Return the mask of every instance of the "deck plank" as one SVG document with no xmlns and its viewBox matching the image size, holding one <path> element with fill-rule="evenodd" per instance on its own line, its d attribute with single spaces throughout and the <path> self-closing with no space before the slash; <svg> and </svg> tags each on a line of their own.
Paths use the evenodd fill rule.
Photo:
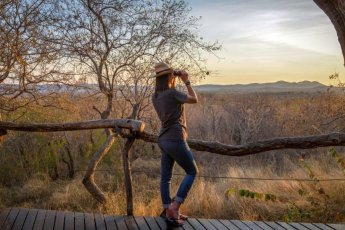
<svg viewBox="0 0 345 230">
<path fill-rule="evenodd" d="M 221 219 L 220 219 L 219 221 L 223 224 L 230 230 L 237 230 L 240 229 L 229 220 Z"/>
<path fill-rule="evenodd" d="M 293 222 L 289 223 L 289 225 L 290 225 L 297 229 L 302 230 L 310 230 L 308 228 L 304 226 L 299 223 Z"/>
<path fill-rule="evenodd" d="M 137 225 L 136 221 L 135 221 L 133 216 L 126 216 L 124 217 L 125 221 L 125 222 L 129 230 L 139 230 L 138 226 Z"/>
<path fill-rule="evenodd" d="M 239 220 L 230 220 L 230 222 L 231 222 L 239 228 L 239 229 L 244 230 L 251 230 L 250 228 L 241 221 Z"/>
<path fill-rule="evenodd" d="M 162 230 L 168 229 L 166 228 L 168 227 L 165 221 L 162 217 L 154 217 L 154 218 L 156 222 Z"/>
<path fill-rule="evenodd" d="M 114 216 L 106 215 L 105 214 L 104 218 L 107 230 L 118 230 L 115 223 Z"/>
<path fill-rule="evenodd" d="M 43 230 L 53 230 L 54 228 L 55 221 L 56 215 L 56 211 L 54 210 L 48 210 L 46 214 Z"/>
<path fill-rule="evenodd" d="M 193 218 L 188 218 L 188 220 L 187 220 L 191 226 L 195 229 L 200 230 L 198 229 L 203 230 L 205 229 L 204 227 L 197 219 Z"/>
<path fill-rule="evenodd" d="M 335 224 L 325 224 L 327 225 L 323 224 L 317 224 L 319 225 L 312 223 L 315 225 L 319 227 L 319 226 L 321 227 L 325 226 L 326 227 L 332 227 L 330 228 L 324 228 L 327 230 L 332 228 L 338 230 L 345 230 L 345 225 Z"/>
<path fill-rule="evenodd" d="M 29 211 L 29 209 L 23 208 L 22 207 L 19 211 L 18 215 L 16 219 L 12 228 L 14 230 L 21 230 L 24 224 L 26 218 Z"/>
<path fill-rule="evenodd" d="M 65 212 L 65 219 L 64 230 L 72 230 L 76 229 L 74 227 L 74 212 Z"/>
<path fill-rule="evenodd" d="M 216 229 L 221 230 L 227 230 L 229 229 L 217 219 L 209 219 L 209 221 Z"/>
<path fill-rule="evenodd" d="M 118 229 L 123 230 L 124 230 L 128 229 L 125 221 L 123 216 L 115 216 L 114 219 L 116 223 Z"/>
<path fill-rule="evenodd" d="M 242 223 L 243 223 L 249 227 L 250 229 L 255 230 L 260 230 L 264 229 L 262 228 L 253 222 L 251 221 L 242 221 Z"/>
<path fill-rule="evenodd" d="M 144 218 L 145 217 L 139 216 L 135 217 L 134 218 L 137 225 L 140 230 L 150 230 L 150 228 L 146 222 Z"/>
<path fill-rule="evenodd" d="M 47 211 L 42 209 L 39 209 L 37 214 L 35 222 L 33 228 L 33 230 L 42 230 L 43 228 L 45 218 L 46 214 Z"/>
<path fill-rule="evenodd" d="M 9 215 L 11 209 L 10 208 L 6 208 L 6 209 L 1 210 L 0 217 L 0 227 L 3 225 L 8 216 L 8 213 Z"/>
<path fill-rule="evenodd" d="M 185 220 L 183 226 L 181 227 L 185 230 L 194 230 L 194 229 L 187 220 Z"/>
<path fill-rule="evenodd" d="M 61 211 L 57 211 L 56 213 L 56 217 L 55 221 L 54 230 L 63 230 L 64 228 L 64 222 L 65 212 Z"/>
<path fill-rule="evenodd" d="M 265 223 L 275 230 L 285 230 L 285 228 L 284 228 L 280 225 L 274 222 L 268 221 L 269 222 L 265 222 Z"/>
<path fill-rule="evenodd" d="M 11 229 L 14 224 L 15 221 L 19 213 L 20 209 L 18 208 L 12 208 L 9 213 L 2 227 L 0 228 L 3 230 Z"/>
<path fill-rule="evenodd" d="M 299 223 L 295 222 L 291 223 L 281 222 L 244 221 L 236 220 L 229 220 L 209 219 L 199 218 L 201 219 L 190 218 L 186 221 L 183 226 L 178 228 L 168 226 L 162 217 L 150 217 L 140 216 L 136 217 L 130 216 L 112 216 L 100 214 L 67 212 L 51 210 L 44 210 L 21 208 L 11 208 L 3 209 L 0 214 L 0 229 L 3 230 L 9 229 L 16 230 L 60 230 L 104 230 L 164 230 L 168 229 L 181 230 L 231 230 L 240 230 L 244 229 L 251 230 L 273 230 L 271 229 L 283 230 L 345 230 L 345 225 L 337 224 L 309 223 Z"/>
<path fill-rule="evenodd" d="M 161 229 L 165 230 L 167 229 L 182 230 L 183 230 L 183 227 L 174 227 L 167 225 L 167 224 L 164 218 L 160 217 L 155 217 L 156 222 L 157 222 Z"/>
<path fill-rule="evenodd" d="M 287 223 L 285 222 L 275 222 L 284 228 L 288 230 L 294 230 L 297 229 Z"/>
<path fill-rule="evenodd" d="M 260 221 L 253 221 L 254 223 L 260 227 L 265 230 L 269 230 L 274 229 L 272 227 L 264 222 Z"/>
<path fill-rule="evenodd" d="M 310 230 L 320 230 L 320 228 L 310 223 L 299 223 Z"/>
<path fill-rule="evenodd" d="M 160 228 L 156 221 L 155 220 L 152 216 L 145 216 L 144 218 L 149 226 L 151 230 L 160 230 Z"/>
<path fill-rule="evenodd" d="M 211 230 L 217 230 L 217 228 L 210 223 L 207 219 L 201 218 L 197 218 L 197 220 L 206 228 L 204 229 Z"/>
<path fill-rule="evenodd" d="M 74 220 L 75 225 L 74 225 L 76 230 L 85 230 L 84 215 L 84 213 L 77 212 L 74 214 L 75 222 Z"/>
<path fill-rule="evenodd" d="M 37 209 L 29 209 L 29 211 L 22 228 L 22 230 L 32 230 L 35 222 L 38 211 Z"/>
<path fill-rule="evenodd" d="M 84 216 L 85 226 L 85 230 L 96 230 L 95 222 L 94 217 L 95 216 L 91 213 L 85 213 Z"/>
<path fill-rule="evenodd" d="M 105 220 L 104 222 L 104 217 L 103 215 L 99 213 L 95 213 L 94 215 L 95 219 L 96 227 L 97 230 L 107 230 L 106 227 Z"/>
</svg>

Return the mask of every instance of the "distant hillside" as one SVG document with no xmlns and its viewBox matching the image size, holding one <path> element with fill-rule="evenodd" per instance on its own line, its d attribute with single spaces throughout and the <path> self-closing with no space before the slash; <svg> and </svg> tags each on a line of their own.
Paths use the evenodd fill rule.
<svg viewBox="0 0 345 230">
<path fill-rule="evenodd" d="M 322 84 L 316 81 L 289 82 L 281 81 L 271 83 L 258 83 L 246 84 L 224 85 L 219 85 L 207 84 L 203 85 L 195 86 L 196 90 L 202 92 L 282 92 L 309 91 L 307 92 L 316 91 L 322 91 L 327 90 L 328 86 Z"/>
</svg>

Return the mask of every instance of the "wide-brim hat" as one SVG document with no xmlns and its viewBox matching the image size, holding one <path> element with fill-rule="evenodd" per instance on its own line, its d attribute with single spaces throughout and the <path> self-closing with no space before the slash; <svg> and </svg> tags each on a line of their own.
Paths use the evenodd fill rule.
<svg viewBox="0 0 345 230">
<path fill-rule="evenodd" d="M 170 67 L 167 63 L 163 62 L 159 62 L 161 63 L 157 63 L 154 68 L 155 70 L 155 74 L 154 74 L 150 77 L 153 78 L 159 77 L 164 75 L 173 73 L 174 71 L 174 69 Z"/>
</svg>

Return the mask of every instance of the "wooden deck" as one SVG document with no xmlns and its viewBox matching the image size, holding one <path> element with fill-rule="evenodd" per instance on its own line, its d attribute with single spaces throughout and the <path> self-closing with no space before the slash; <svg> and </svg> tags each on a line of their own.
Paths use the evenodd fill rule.
<svg viewBox="0 0 345 230">
<path fill-rule="evenodd" d="M 3 230 L 11 229 L 16 230 L 58 230 L 60 229 L 71 230 L 155 230 L 172 229 L 199 230 L 209 229 L 214 230 L 237 230 L 241 229 L 250 230 L 274 229 L 283 230 L 335 230 L 345 230 L 345 225 L 336 224 L 306 223 L 265 222 L 253 221 L 227 220 L 192 218 L 187 220 L 182 228 L 171 228 L 167 227 L 165 221 L 160 217 L 150 217 L 114 216 L 98 214 L 71 212 L 67 212 L 50 210 L 15 208 L 2 210 L 0 214 L 0 229 Z"/>
</svg>

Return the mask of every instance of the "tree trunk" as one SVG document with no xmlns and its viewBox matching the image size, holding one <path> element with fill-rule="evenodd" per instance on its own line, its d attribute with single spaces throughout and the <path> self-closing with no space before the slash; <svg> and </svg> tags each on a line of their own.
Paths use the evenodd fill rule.
<svg viewBox="0 0 345 230">
<path fill-rule="evenodd" d="M 326 14 L 329 17 L 335 28 L 338 36 L 339 43 L 340 43 L 344 59 L 345 61 L 345 1 L 343 0 L 314 0 L 314 1 Z"/>
<path fill-rule="evenodd" d="M 133 199 L 132 182 L 131 167 L 130 158 L 131 152 L 131 148 L 135 140 L 135 138 L 127 138 L 127 140 L 124 146 L 124 148 L 122 154 L 123 166 L 124 170 L 125 182 L 126 198 L 127 204 L 127 215 L 133 215 Z"/>
<path fill-rule="evenodd" d="M 128 137 L 126 141 L 122 154 L 123 165 L 125 180 L 126 197 L 127 205 L 127 215 L 133 215 L 133 189 L 132 185 L 131 164 L 131 160 L 130 162 L 131 154 L 131 149 L 134 143 L 135 139 L 135 137 Z M 132 114 L 128 118 L 130 119 L 134 119 L 137 117 L 140 105 L 139 102 L 132 107 Z"/>
<path fill-rule="evenodd" d="M 108 152 L 115 140 L 114 136 L 113 135 L 109 135 L 106 140 L 102 147 L 95 153 L 90 161 L 86 172 L 83 179 L 83 183 L 86 188 L 94 198 L 98 201 L 103 204 L 107 201 L 106 200 L 105 196 L 98 186 L 95 184 L 94 179 L 94 173 L 96 168 L 98 164 L 101 160 Z"/>
<path fill-rule="evenodd" d="M 64 157 L 64 153 L 63 151 L 62 158 L 63 162 L 67 165 L 68 171 L 68 175 L 70 179 L 73 179 L 75 174 L 74 164 L 74 160 L 72 154 L 68 143 L 68 145 L 65 145 L 65 150 L 67 154 L 68 158 L 68 160 L 65 160 Z"/>
</svg>

